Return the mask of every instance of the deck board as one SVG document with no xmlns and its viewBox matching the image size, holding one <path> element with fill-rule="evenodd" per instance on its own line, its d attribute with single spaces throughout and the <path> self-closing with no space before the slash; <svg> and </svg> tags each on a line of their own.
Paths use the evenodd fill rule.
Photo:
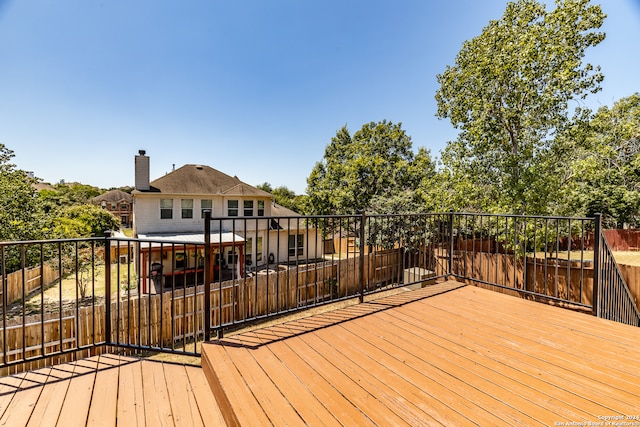
<svg viewBox="0 0 640 427">
<path fill-rule="evenodd" d="M 21 374 L 0 378 L 0 425 L 67 426 L 84 425 L 152 426 L 365 425 L 552 425 L 556 423 L 599 421 L 598 416 L 616 414 L 640 416 L 640 329 L 587 315 L 453 282 L 446 282 L 234 335 L 203 345 L 202 367 L 106 354 Z"/>
<path fill-rule="evenodd" d="M 119 386 L 118 397 L 117 418 L 119 426 L 126 427 L 145 426 L 145 414 L 144 393 L 142 385 L 142 372 L 140 363 L 128 363 L 119 368 L 121 373 L 118 385 Z"/>
<path fill-rule="evenodd" d="M 65 427 L 72 426 L 206 426 L 217 427 L 226 425 L 201 367 L 113 355 L 104 355 L 22 374 L 0 378 L 0 425 L 19 427 L 28 425 Z"/>
<path fill-rule="evenodd" d="M 203 365 L 208 378 L 217 378 L 216 398 L 226 401 L 231 417 L 241 425 L 251 425 L 251 413 L 280 411 L 277 425 L 325 424 L 362 425 L 551 425 L 555 423 L 599 421 L 598 416 L 610 414 L 639 415 L 640 408 L 640 329 L 580 313 L 474 287 L 448 282 L 228 337 L 203 345 Z"/>
</svg>

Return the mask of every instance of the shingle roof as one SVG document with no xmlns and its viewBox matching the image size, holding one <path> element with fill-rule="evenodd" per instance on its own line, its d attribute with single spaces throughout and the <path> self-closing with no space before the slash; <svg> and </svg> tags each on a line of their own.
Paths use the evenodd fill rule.
<svg viewBox="0 0 640 427">
<path fill-rule="evenodd" d="M 245 196 L 250 195 L 264 197 L 271 197 L 271 194 L 249 185 L 241 181 L 236 177 L 232 177 L 208 166 L 191 164 L 187 164 L 167 174 L 162 177 L 150 182 L 151 192 L 159 192 L 171 194 L 216 194 L 232 196 Z"/>
<path fill-rule="evenodd" d="M 92 200 L 95 202 L 107 201 L 108 202 L 118 202 L 123 201 L 132 202 L 132 196 L 128 193 L 115 189 L 117 190 L 112 190 L 95 197 Z"/>
</svg>

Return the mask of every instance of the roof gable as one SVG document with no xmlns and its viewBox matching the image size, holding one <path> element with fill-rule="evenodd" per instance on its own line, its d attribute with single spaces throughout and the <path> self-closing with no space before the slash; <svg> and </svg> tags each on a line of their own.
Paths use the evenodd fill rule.
<svg viewBox="0 0 640 427">
<path fill-rule="evenodd" d="M 187 164 L 167 174 L 162 177 L 150 182 L 150 192 L 158 192 L 170 194 L 204 194 L 239 195 L 237 196 L 247 195 L 263 197 L 271 197 L 271 194 L 251 186 L 241 181 L 236 177 L 232 177 L 208 166 L 201 165 Z"/>
</svg>

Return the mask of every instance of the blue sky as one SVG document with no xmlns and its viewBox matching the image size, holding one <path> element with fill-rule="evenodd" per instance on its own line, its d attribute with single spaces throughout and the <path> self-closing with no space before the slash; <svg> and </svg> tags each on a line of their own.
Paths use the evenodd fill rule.
<svg viewBox="0 0 640 427">
<path fill-rule="evenodd" d="M 254 185 L 266 182 L 304 194 L 307 176 L 338 129 L 346 124 L 353 133 L 367 122 L 384 120 L 402 122 L 415 147 L 426 146 L 435 156 L 458 134 L 448 121 L 437 119 L 434 95 L 438 87 L 436 75 L 452 64 L 463 42 L 480 34 L 490 20 L 501 17 L 507 0 L 388 1 L 374 0 L 179 0 L 0 0 L 0 142 L 16 153 L 12 163 L 49 183 L 77 181 L 104 188 L 133 185 L 134 155 L 143 148 L 151 158 L 152 180 L 186 163 L 206 164 Z M 601 66 L 605 74 L 602 92 L 591 96 L 586 104 L 594 109 L 640 90 L 640 0 L 604 0 L 602 6 L 608 17 L 603 28 L 608 38 L 588 53 L 587 61 Z"/>
</svg>

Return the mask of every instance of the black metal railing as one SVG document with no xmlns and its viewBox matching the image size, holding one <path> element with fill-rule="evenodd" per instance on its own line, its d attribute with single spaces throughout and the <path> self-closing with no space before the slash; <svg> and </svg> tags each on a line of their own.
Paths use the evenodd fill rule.
<svg viewBox="0 0 640 427">
<path fill-rule="evenodd" d="M 640 326 L 640 314 L 637 306 L 622 275 L 609 245 L 604 236 L 601 236 L 601 250 L 599 251 L 598 286 L 599 292 L 595 292 L 598 297 L 598 301 L 594 304 L 596 315 L 599 317 L 634 326 Z"/>
<path fill-rule="evenodd" d="M 481 214 L 451 212 L 408 215 L 369 215 L 212 218 L 207 212 L 202 233 L 137 239 L 107 234 L 103 238 L 0 243 L 0 273 L 2 280 L 0 367 L 9 367 L 26 362 L 49 361 L 68 355 L 82 357 L 104 351 L 155 351 L 199 355 L 201 342 L 252 322 L 349 299 L 402 286 L 420 287 L 447 278 L 594 313 L 606 318 L 638 325 L 638 311 L 606 243 L 600 240 L 599 219 Z"/>
<path fill-rule="evenodd" d="M 98 282 L 97 277 L 104 251 L 105 239 L 66 239 L 51 241 L 0 242 L 0 274 L 2 278 L 1 337 L 1 366 L 11 366 L 26 362 L 36 361 L 81 351 L 90 352 L 95 348 L 106 344 L 104 336 L 97 333 L 97 323 L 104 324 L 103 295 L 96 287 Z"/>
<path fill-rule="evenodd" d="M 442 226 L 447 217 L 439 214 L 423 215 L 369 215 L 261 217 L 213 218 L 205 213 L 205 247 L 215 251 L 204 259 L 216 261 L 222 257 L 222 264 L 233 264 L 234 268 L 227 280 L 220 274 L 212 280 L 205 280 L 205 294 L 211 293 L 213 300 L 205 300 L 205 313 L 213 313 L 204 323 L 211 326 L 205 333 L 205 339 L 209 339 L 213 330 L 219 338 L 225 329 L 274 316 L 279 316 L 311 307 L 356 297 L 362 301 L 366 294 L 385 289 L 436 280 L 447 275 L 440 252 L 443 243 L 448 241 L 447 228 Z M 239 270 L 232 260 L 237 256 L 246 260 Z M 215 267 L 205 271 L 219 271 Z M 442 264 L 436 269 L 439 260 Z"/>
<path fill-rule="evenodd" d="M 587 310 L 592 308 L 592 292 L 594 277 L 594 242 L 595 224 L 593 218 L 581 218 L 463 213 L 452 213 L 450 218 L 451 236 L 449 263 L 451 274 L 458 279 L 514 292 L 532 299 L 552 301 L 568 306 Z"/>
</svg>

